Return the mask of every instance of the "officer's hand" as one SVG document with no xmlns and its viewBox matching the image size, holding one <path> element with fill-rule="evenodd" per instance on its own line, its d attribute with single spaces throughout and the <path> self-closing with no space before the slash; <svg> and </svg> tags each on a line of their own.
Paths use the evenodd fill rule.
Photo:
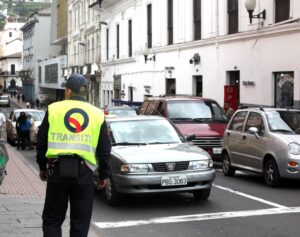
<svg viewBox="0 0 300 237">
<path fill-rule="evenodd" d="M 100 179 L 100 177 L 97 181 L 97 182 L 96 186 L 97 190 L 104 189 L 106 187 L 107 181 L 106 179 Z"/>
<path fill-rule="evenodd" d="M 40 171 L 39 174 L 40 178 L 42 181 L 46 181 L 47 179 L 47 171 Z"/>
</svg>

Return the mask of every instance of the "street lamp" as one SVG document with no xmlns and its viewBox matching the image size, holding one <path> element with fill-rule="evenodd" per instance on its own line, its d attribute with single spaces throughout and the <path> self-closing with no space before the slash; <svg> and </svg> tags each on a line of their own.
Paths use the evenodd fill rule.
<svg viewBox="0 0 300 237">
<path fill-rule="evenodd" d="M 252 24 L 252 18 L 256 18 L 263 19 L 265 20 L 266 16 L 266 10 L 264 10 L 258 14 L 257 15 L 253 15 L 253 12 L 256 6 L 256 0 L 245 0 L 245 7 L 247 10 L 249 14 L 250 24 Z"/>
</svg>

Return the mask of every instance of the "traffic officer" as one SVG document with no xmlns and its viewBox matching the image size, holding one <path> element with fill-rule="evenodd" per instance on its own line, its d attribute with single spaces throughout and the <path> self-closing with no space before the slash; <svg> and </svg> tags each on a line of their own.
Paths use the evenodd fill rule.
<svg viewBox="0 0 300 237">
<path fill-rule="evenodd" d="M 65 84 L 65 98 L 66 100 L 50 104 L 37 134 L 37 160 L 40 170 L 40 179 L 47 182 L 46 196 L 42 218 L 43 220 L 43 229 L 44 237 L 62 237 L 61 225 L 63 224 L 68 206 L 68 199 L 70 202 L 70 237 L 87 237 L 92 214 L 93 196 L 94 185 L 93 182 L 93 172 L 99 164 L 99 178 L 97 182 L 97 189 L 105 188 L 106 184 L 106 179 L 109 174 L 109 168 L 108 161 L 111 149 L 111 145 L 103 113 L 97 108 L 85 101 L 87 95 L 88 83 L 87 79 L 79 74 L 72 74 Z"/>
</svg>

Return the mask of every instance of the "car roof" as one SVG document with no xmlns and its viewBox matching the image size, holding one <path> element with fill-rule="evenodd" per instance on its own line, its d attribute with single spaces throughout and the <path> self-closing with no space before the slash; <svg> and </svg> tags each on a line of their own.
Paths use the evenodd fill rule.
<svg viewBox="0 0 300 237">
<path fill-rule="evenodd" d="M 136 110 L 132 107 L 128 106 L 111 106 L 113 107 L 108 107 L 109 110 Z"/>
<path fill-rule="evenodd" d="M 32 109 L 15 109 L 12 111 L 17 112 L 24 112 L 22 111 L 27 112 L 46 112 L 42 110 Z"/>
<path fill-rule="evenodd" d="M 120 121 L 132 121 L 153 120 L 168 120 L 165 118 L 160 116 L 146 115 L 138 115 L 134 116 L 122 116 L 110 117 L 106 117 L 106 119 L 105 120 L 109 122 Z"/>
<path fill-rule="evenodd" d="M 237 112 L 240 111 L 261 111 L 265 112 L 278 111 L 289 111 L 300 112 L 300 110 L 298 109 L 282 108 L 277 108 L 265 107 L 267 108 L 261 107 L 250 107 L 248 108 L 238 109 Z"/>
<path fill-rule="evenodd" d="M 190 100 L 199 101 L 214 101 L 213 99 L 201 97 L 189 95 L 166 95 L 161 96 L 157 96 L 149 97 L 147 100 L 151 101 L 156 100 L 176 101 L 192 101 Z"/>
</svg>

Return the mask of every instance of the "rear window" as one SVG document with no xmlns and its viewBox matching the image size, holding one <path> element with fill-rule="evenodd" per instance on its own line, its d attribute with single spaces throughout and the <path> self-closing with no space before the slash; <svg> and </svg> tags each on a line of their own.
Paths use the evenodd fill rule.
<svg viewBox="0 0 300 237">
<path fill-rule="evenodd" d="M 0 96 L 0 100 L 9 100 L 9 97 L 7 96 Z"/>
</svg>

